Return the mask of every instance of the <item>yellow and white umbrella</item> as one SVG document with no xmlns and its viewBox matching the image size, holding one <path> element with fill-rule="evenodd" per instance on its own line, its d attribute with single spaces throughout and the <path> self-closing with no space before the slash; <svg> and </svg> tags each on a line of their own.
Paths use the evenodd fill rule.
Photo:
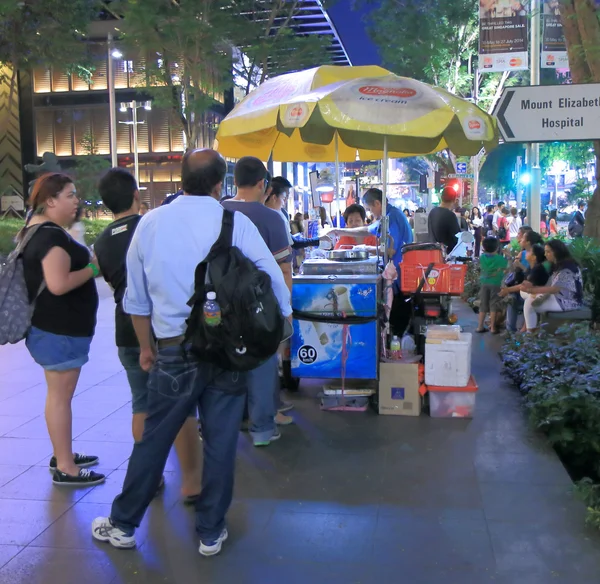
<svg viewBox="0 0 600 584">
<path fill-rule="evenodd" d="M 345 67 L 324 66 L 313 69 L 284 75 L 269 80 L 252 92 L 221 122 L 217 134 L 217 148 L 223 155 L 235 158 L 251 154 L 265 160 L 272 156 L 274 160 L 305 162 L 355 161 L 358 154 L 361 160 L 421 155 L 448 148 L 457 155 L 475 155 L 483 148 L 489 151 L 498 144 L 498 132 L 495 119 L 472 103 L 440 89 L 415 80 L 397 76 L 379 67 Z"/>
<path fill-rule="evenodd" d="M 495 119 L 472 103 L 457 97 L 442 89 L 411 79 L 395 75 L 377 66 L 357 67 L 322 66 L 317 68 L 279 76 L 267 81 L 252 92 L 221 122 L 217 134 L 216 147 L 223 155 L 234 158 L 250 155 L 266 160 L 270 158 L 283 162 L 335 162 L 336 194 L 339 194 L 339 161 L 383 159 L 383 217 L 386 218 L 387 172 L 387 159 L 428 154 L 448 148 L 456 155 L 473 156 L 483 148 L 489 151 L 497 145 L 499 136 Z M 387 229 L 385 219 L 381 233 L 385 241 Z"/>
</svg>

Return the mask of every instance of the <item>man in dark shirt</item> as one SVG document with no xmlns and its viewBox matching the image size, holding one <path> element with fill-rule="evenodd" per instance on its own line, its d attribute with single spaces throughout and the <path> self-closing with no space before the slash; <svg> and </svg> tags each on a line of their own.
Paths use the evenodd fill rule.
<svg viewBox="0 0 600 584">
<path fill-rule="evenodd" d="M 290 291 L 292 286 L 292 254 L 289 229 L 281 212 L 271 209 L 264 205 L 265 198 L 269 188 L 270 174 L 258 158 L 248 156 L 240 159 L 235 166 L 234 175 L 237 192 L 235 197 L 221 203 L 224 208 L 244 214 L 254 223 L 281 270 Z M 276 355 L 248 374 L 248 411 L 251 422 L 250 431 L 255 446 L 266 446 L 282 437 L 276 425 L 287 425 L 293 422 L 292 418 L 276 410 L 280 407 L 280 387 L 278 373 L 278 356 Z"/>
<path fill-rule="evenodd" d="M 452 210 L 456 204 L 457 194 L 454 188 L 447 186 L 442 190 L 440 206 L 431 210 L 429 214 L 428 221 L 429 238 L 431 242 L 440 243 L 446 246 L 448 254 L 452 251 L 458 242 L 456 235 L 461 231 L 459 223 L 455 213 Z"/>
<path fill-rule="evenodd" d="M 126 257 L 133 235 L 142 217 L 139 213 L 140 201 L 138 188 L 134 177 L 125 170 L 113 167 L 101 178 L 99 185 L 99 191 L 105 206 L 114 214 L 115 220 L 99 236 L 94 246 L 94 250 L 102 273 L 106 281 L 112 288 L 116 305 L 115 312 L 115 335 L 119 358 L 126 372 L 132 395 L 132 408 L 133 412 L 132 431 L 134 439 L 137 443 L 142 439 L 148 404 L 148 383 L 149 373 L 142 369 L 139 362 L 140 349 L 130 316 L 124 313 L 122 304 L 127 282 Z M 200 491 L 200 450 L 195 412 L 190 412 L 190 416 L 178 435 L 175 444 L 182 471 L 182 496 L 187 497 L 197 496 Z"/>
</svg>

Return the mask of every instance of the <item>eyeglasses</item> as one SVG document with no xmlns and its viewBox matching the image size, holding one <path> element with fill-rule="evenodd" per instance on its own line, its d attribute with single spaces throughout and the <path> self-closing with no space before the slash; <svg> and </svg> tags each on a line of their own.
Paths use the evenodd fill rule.
<svg viewBox="0 0 600 584">
<path fill-rule="evenodd" d="M 267 191 L 269 187 L 270 181 L 268 177 L 265 177 L 264 180 L 264 189 L 265 193 Z"/>
</svg>

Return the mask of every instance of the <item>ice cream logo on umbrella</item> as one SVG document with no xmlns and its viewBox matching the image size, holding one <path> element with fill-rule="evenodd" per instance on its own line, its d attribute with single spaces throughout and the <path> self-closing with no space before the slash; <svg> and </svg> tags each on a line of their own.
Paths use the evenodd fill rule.
<svg viewBox="0 0 600 584">
<path fill-rule="evenodd" d="M 417 96 L 417 90 L 407 87 L 389 87 L 373 85 L 359 87 L 359 93 L 369 96 L 382 97 L 394 97 L 402 99 L 407 99 Z"/>
<path fill-rule="evenodd" d="M 463 121 L 463 129 L 467 138 L 470 139 L 480 139 L 485 137 L 487 131 L 487 127 L 486 123 L 484 119 L 478 116 L 467 116 Z"/>
<path fill-rule="evenodd" d="M 299 127 L 303 126 L 307 119 L 309 115 L 309 108 L 304 104 L 294 104 L 287 107 L 284 116 L 283 123 L 285 127 Z"/>
</svg>

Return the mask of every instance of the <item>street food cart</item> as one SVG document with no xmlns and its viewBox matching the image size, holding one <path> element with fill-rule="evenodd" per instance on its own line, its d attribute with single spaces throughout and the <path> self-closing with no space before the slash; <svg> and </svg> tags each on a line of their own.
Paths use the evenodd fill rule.
<svg viewBox="0 0 600 584">
<path fill-rule="evenodd" d="M 294 332 L 291 345 L 292 375 L 301 378 L 341 379 L 377 379 L 378 349 L 378 306 L 381 295 L 378 257 L 367 257 L 337 260 L 331 259 L 307 260 L 303 265 L 303 274 L 293 277 L 292 306 L 294 312 Z"/>
<path fill-rule="evenodd" d="M 335 162 L 335 190 L 339 193 L 339 163 L 360 160 L 382 160 L 382 180 L 383 186 L 381 242 L 387 242 L 387 168 L 389 159 L 427 154 L 449 149 L 458 156 L 475 156 L 483 149 L 490 152 L 498 143 L 497 121 L 475 105 L 443 90 L 412 79 L 397 76 L 379 67 L 321 67 L 282 75 L 268 80 L 251 93 L 221 122 L 217 134 L 216 148 L 225 156 L 236 158 L 252 154 L 264 160 L 271 159 L 282 162 Z M 350 267 L 340 268 L 331 257 L 320 266 L 305 265 L 302 275 L 294 278 L 292 300 L 295 315 L 294 334 L 292 341 L 292 372 L 303 377 L 342 378 L 342 392 L 345 378 L 377 379 L 380 344 L 385 341 L 377 332 L 379 307 L 389 300 L 391 288 L 382 286 L 377 262 L 370 273 L 354 273 L 367 268 L 356 261 L 347 261 Z M 387 248 L 382 267 L 387 267 Z M 318 273 L 306 273 L 314 268 Z"/>
</svg>

